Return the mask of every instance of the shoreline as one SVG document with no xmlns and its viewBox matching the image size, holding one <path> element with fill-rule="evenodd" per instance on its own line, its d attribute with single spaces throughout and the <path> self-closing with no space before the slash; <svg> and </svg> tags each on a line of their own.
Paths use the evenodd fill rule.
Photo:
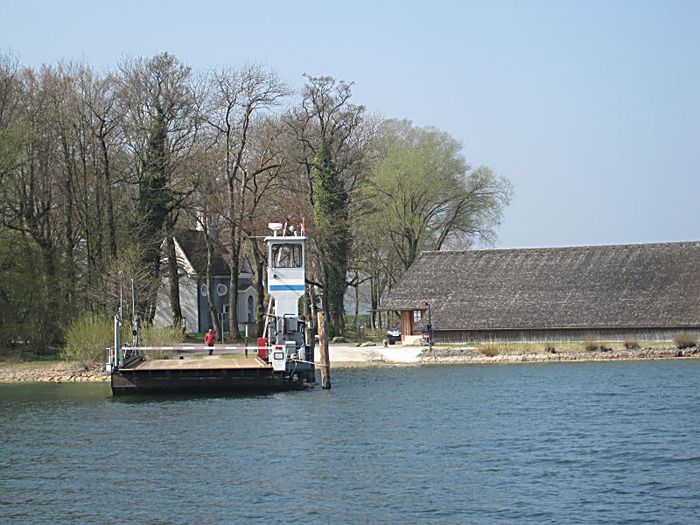
<svg viewBox="0 0 700 525">
<path fill-rule="evenodd" d="M 535 363 L 586 362 L 631 361 L 642 361 L 684 359 L 700 359 L 700 350 L 697 346 L 682 350 L 675 348 L 656 349 L 644 348 L 633 350 L 568 352 L 515 354 L 502 354 L 491 357 L 485 356 L 476 351 L 469 355 L 460 355 L 459 351 L 454 353 L 447 349 L 434 349 L 432 356 L 429 349 L 420 356 L 420 364 L 502 364 Z"/>
<path fill-rule="evenodd" d="M 505 353 L 490 357 L 483 354 L 473 347 L 461 348 L 436 348 L 430 349 L 423 347 L 399 347 L 395 349 L 387 349 L 376 347 L 362 348 L 352 348 L 354 353 L 347 348 L 335 350 L 331 346 L 331 367 L 363 367 L 383 365 L 489 365 L 531 363 L 590 362 L 664 360 L 671 359 L 700 359 L 700 347 L 694 347 L 681 350 L 676 348 L 643 348 L 632 350 L 564 352 L 547 353 L 543 352 L 517 354 L 513 353 Z M 394 353 L 408 349 L 401 360 L 392 359 Z"/>
<path fill-rule="evenodd" d="M 490 357 L 482 354 L 473 347 L 459 348 L 435 348 L 431 350 L 425 347 L 397 346 L 385 348 L 380 346 L 358 347 L 346 345 L 332 345 L 330 349 L 331 367 L 344 368 L 363 368 L 381 366 L 409 365 L 413 366 L 432 365 L 500 365 L 526 363 L 599 362 L 624 361 L 643 361 L 675 359 L 700 359 L 700 348 L 694 347 L 681 350 L 674 348 L 657 349 L 645 348 L 633 350 L 512 354 L 505 353 Z M 0 361 L 0 383 L 106 383 L 110 381 L 110 375 L 104 372 L 104 365 L 87 366 L 77 362 L 57 362 L 53 363 L 35 362 L 9 363 Z"/>
<path fill-rule="evenodd" d="M 110 376 L 104 370 L 104 364 L 86 366 L 80 363 L 63 361 L 50 363 L 40 362 L 26 362 L 14 363 L 0 362 L 0 384 L 5 383 L 105 383 L 110 382 Z"/>
</svg>

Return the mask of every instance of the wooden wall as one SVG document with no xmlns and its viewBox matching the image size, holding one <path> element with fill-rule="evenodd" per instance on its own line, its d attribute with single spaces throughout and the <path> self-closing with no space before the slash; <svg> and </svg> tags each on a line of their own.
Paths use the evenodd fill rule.
<svg viewBox="0 0 700 525">
<path fill-rule="evenodd" d="M 642 328 L 638 329 L 558 330 L 505 330 L 483 331 L 442 331 L 438 329 L 433 330 L 436 343 L 455 343 L 478 342 L 567 342 L 590 341 L 670 341 L 681 332 L 690 333 L 700 339 L 700 327 L 691 329 L 683 328 L 647 329 Z"/>
<path fill-rule="evenodd" d="M 413 329 L 413 312 L 408 310 L 401 310 L 400 313 L 400 322 L 402 338 L 402 342 L 406 341 L 405 340 L 406 336 L 412 335 Z"/>
</svg>

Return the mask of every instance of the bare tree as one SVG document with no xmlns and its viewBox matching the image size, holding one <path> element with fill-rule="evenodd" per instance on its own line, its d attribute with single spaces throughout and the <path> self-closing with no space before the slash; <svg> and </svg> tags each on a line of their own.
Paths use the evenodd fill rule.
<svg viewBox="0 0 700 525">
<path fill-rule="evenodd" d="M 320 283 L 323 289 L 322 306 L 332 324 L 334 332 L 342 332 L 344 321 L 344 297 L 347 286 L 348 263 L 351 256 L 351 242 L 350 218 L 353 192 L 364 175 L 363 162 L 365 158 L 364 141 L 370 134 L 364 133 L 365 107 L 351 104 L 352 84 L 326 76 L 314 77 L 306 75 L 307 83 L 303 90 L 301 105 L 292 112 L 288 119 L 290 129 L 298 142 L 297 160 L 307 180 L 307 190 L 314 214 L 314 224 L 316 228 L 316 253 L 320 262 Z"/>
<path fill-rule="evenodd" d="M 0 97 L 3 101 L 3 135 L 12 140 L 12 151 L 4 155 L 1 185 L 2 221 L 4 227 L 20 232 L 37 246 L 41 257 L 41 263 L 37 268 L 37 273 L 43 284 L 43 300 L 38 306 L 42 311 L 39 317 L 38 338 L 45 343 L 50 343 L 60 338 L 60 324 L 67 308 L 62 308 L 62 289 L 66 286 L 62 274 L 61 255 L 64 236 L 63 225 L 60 220 L 63 190 L 61 172 L 57 167 L 60 163 L 58 141 L 51 127 L 52 111 L 50 96 L 52 72 L 45 67 L 38 76 L 29 68 L 22 71 L 3 71 L 3 89 L 10 89 Z"/>
<path fill-rule="evenodd" d="M 100 203 L 97 208 L 99 222 L 102 218 L 102 206 L 106 215 L 109 253 L 111 258 L 116 257 L 118 249 L 117 230 L 114 207 L 113 187 L 114 181 L 113 173 L 114 157 L 119 151 L 120 128 L 122 123 L 124 107 L 120 108 L 117 102 L 117 79 L 111 74 L 102 76 L 98 75 L 89 67 L 83 65 L 78 72 L 77 82 L 81 100 L 80 110 L 82 118 L 94 142 L 95 154 L 94 166 L 101 170 L 101 184 L 97 184 L 97 188 L 102 188 L 97 198 L 104 199 L 104 204 Z"/>
<path fill-rule="evenodd" d="M 217 147 L 211 151 L 216 157 L 215 170 L 224 175 L 228 203 L 222 214 L 227 222 L 228 238 L 228 252 L 230 267 L 229 297 L 230 329 L 233 338 L 240 338 L 237 320 L 238 302 L 238 278 L 244 232 L 259 198 L 259 191 L 262 176 L 280 167 L 273 149 L 265 144 L 267 136 L 255 145 L 251 144 L 252 133 L 256 118 L 278 105 L 290 92 L 275 74 L 257 65 L 248 65 L 239 70 L 224 70 L 213 72 L 210 85 L 210 110 L 208 114 L 208 123 L 215 130 Z"/>
<path fill-rule="evenodd" d="M 190 68 L 168 53 L 164 53 L 147 60 L 139 59 L 127 61 L 120 65 L 119 96 L 124 114 L 124 132 L 132 157 L 132 175 L 138 186 L 138 221 L 135 225 L 139 242 L 143 246 L 144 262 L 155 281 L 159 280 L 160 270 L 160 248 L 162 239 L 166 237 L 165 228 L 169 215 L 179 208 L 195 188 L 198 181 L 192 178 L 187 168 L 198 145 L 197 139 L 201 121 L 197 103 L 197 95 Z M 147 321 L 152 320 L 155 310 L 155 293 L 141 304 Z M 170 274 L 169 279 L 178 279 L 177 275 Z M 171 296 L 171 303 L 176 302 L 176 298 Z"/>
</svg>

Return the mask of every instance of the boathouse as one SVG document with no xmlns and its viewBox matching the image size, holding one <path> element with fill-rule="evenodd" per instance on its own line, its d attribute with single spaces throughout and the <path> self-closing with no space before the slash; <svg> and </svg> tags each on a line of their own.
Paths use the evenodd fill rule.
<svg viewBox="0 0 700 525">
<path fill-rule="evenodd" d="M 213 325 L 208 305 L 206 279 L 207 249 L 203 230 L 186 230 L 175 234 L 174 243 L 178 267 L 181 311 L 186 323 L 186 331 L 204 333 Z M 230 316 L 228 310 L 228 304 L 230 276 L 230 268 L 223 255 L 220 244 L 214 240 L 214 252 L 212 258 L 213 287 L 215 295 L 213 299 L 218 315 L 223 315 L 223 331 L 229 331 Z M 252 284 L 252 269 L 247 258 L 242 256 L 239 267 L 239 276 L 237 289 L 238 297 L 238 311 L 236 316 L 239 327 L 243 332 L 246 324 L 255 325 L 255 290 Z M 161 274 L 162 278 L 158 293 L 154 324 L 161 326 L 172 326 L 172 316 L 169 295 L 169 279 L 167 269 L 167 258 L 163 253 Z"/>
<path fill-rule="evenodd" d="M 646 340 L 671 340 L 680 332 L 691 332 L 700 337 L 700 241 L 691 242 L 552 248 L 422 252 L 382 305 L 384 309 L 397 311 L 401 317 L 402 339 L 404 343 L 419 334 L 431 319 L 435 341 L 440 342 L 498 341 Z"/>
</svg>

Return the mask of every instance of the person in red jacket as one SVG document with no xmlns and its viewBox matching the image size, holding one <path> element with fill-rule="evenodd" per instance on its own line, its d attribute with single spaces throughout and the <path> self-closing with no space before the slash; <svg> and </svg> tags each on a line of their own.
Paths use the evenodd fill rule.
<svg viewBox="0 0 700 525">
<path fill-rule="evenodd" d="M 204 340 L 207 346 L 210 347 L 209 352 L 210 357 L 213 353 L 213 348 L 215 343 L 216 337 L 213 331 L 214 330 L 210 328 L 208 332 L 204 335 Z"/>
</svg>

